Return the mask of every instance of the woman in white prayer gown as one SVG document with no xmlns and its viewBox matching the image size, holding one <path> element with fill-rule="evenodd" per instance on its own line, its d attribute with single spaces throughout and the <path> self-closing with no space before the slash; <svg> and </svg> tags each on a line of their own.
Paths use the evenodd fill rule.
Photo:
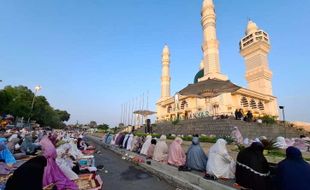
<svg viewBox="0 0 310 190">
<path fill-rule="evenodd" d="M 71 180 L 75 180 L 79 178 L 77 174 L 74 171 L 73 173 L 72 167 L 74 166 L 73 162 L 69 157 L 69 152 L 71 148 L 71 145 L 67 143 L 62 145 L 56 149 L 57 151 L 57 155 L 56 162 L 59 167 L 65 175 L 66 176 Z"/>
<path fill-rule="evenodd" d="M 147 155 L 147 153 L 148 149 L 151 144 L 152 136 L 150 135 L 148 135 L 145 140 L 144 144 L 142 146 L 142 150 L 141 148 L 140 154 Z"/>
<path fill-rule="evenodd" d="M 211 147 L 208 154 L 208 158 L 207 167 L 206 169 L 208 174 L 216 176 L 218 178 L 233 179 L 235 176 L 235 162 L 232 158 L 228 153 L 226 146 L 227 142 L 223 139 L 218 139 L 215 144 Z"/>
<path fill-rule="evenodd" d="M 134 135 L 132 134 L 130 134 L 128 140 L 126 150 L 131 150 L 132 142 Z"/>
<path fill-rule="evenodd" d="M 277 137 L 276 141 L 275 146 L 281 149 L 286 149 L 288 147 L 286 143 L 285 138 L 281 136 Z"/>
<path fill-rule="evenodd" d="M 155 148 L 154 149 L 153 160 L 160 162 L 162 162 L 166 163 L 168 159 L 168 145 L 166 143 L 166 137 L 165 135 L 161 135 L 161 136 L 157 143 L 156 144 Z"/>
</svg>

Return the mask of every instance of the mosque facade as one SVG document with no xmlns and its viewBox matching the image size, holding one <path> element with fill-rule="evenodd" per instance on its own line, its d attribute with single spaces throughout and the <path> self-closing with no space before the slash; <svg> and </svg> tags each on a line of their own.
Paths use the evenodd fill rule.
<svg viewBox="0 0 310 190">
<path fill-rule="evenodd" d="M 273 97 L 272 86 L 272 72 L 269 67 L 268 58 L 270 47 L 270 41 L 268 33 L 260 29 L 253 21 L 249 20 L 246 30 L 245 35 L 239 42 L 240 54 L 244 57 L 245 69 L 245 76 L 247 83 L 246 88 L 236 85 L 229 81 L 228 76 L 222 73 L 220 67 L 219 44 L 216 33 L 216 15 L 213 0 L 204 0 L 201 13 L 201 21 L 203 32 L 203 40 L 202 44 L 203 58 L 200 64 L 200 71 L 195 75 L 194 84 L 189 85 L 172 96 L 170 90 L 171 79 L 170 74 L 170 51 L 167 45 L 163 47 L 162 55 L 161 98 L 156 102 L 157 112 L 157 121 L 172 120 L 178 118 L 183 119 L 198 118 L 207 116 L 222 115 L 233 115 L 236 109 L 242 109 L 244 113 L 251 111 L 255 117 L 266 115 L 279 117 L 277 99 L 274 95 Z"/>
</svg>

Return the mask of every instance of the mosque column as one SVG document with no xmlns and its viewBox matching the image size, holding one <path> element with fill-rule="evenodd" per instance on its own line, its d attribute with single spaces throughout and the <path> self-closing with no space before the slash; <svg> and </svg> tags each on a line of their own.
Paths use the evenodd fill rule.
<svg viewBox="0 0 310 190">
<path fill-rule="evenodd" d="M 221 74 L 219 58 L 219 43 L 217 39 L 216 32 L 216 17 L 214 5 L 213 0 L 204 0 L 202 8 L 201 17 L 201 22 L 203 30 L 203 42 L 202 47 L 203 53 L 204 73 L 204 77 L 200 80 L 205 80 L 209 78 L 214 79 L 227 80 L 227 76 Z"/>
<path fill-rule="evenodd" d="M 170 74 L 170 53 L 169 49 L 167 45 L 165 45 L 163 49 L 162 56 L 162 68 L 161 85 L 161 99 L 165 99 L 170 97 L 170 83 L 171 79 Z"/>
</svg>

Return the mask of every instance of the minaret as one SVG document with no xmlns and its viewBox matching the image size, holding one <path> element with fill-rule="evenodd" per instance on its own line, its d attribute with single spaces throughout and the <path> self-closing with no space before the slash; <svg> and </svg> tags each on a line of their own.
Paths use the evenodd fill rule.
<svg viewBox="0 0 310 190">
<path fill-rule="evenodd" d="M 208 78 L 213 79 L 226 80 L 229 78 L 221 73 L 220 69 L 219 56 L 219 43 L 216 36 L 216 17 L 213 0 L 204 0 L 203 3 L 201 15 L 201 20 L 203 31 L 203 41 L 202 48 L 203 52 L 204 72 L 204 77 L 200 79 L 200 81 L 210 79 Z"/>
<path fill-rule="evenodd" d="M 170 82 L 171 80 L 169 71 L 170 59 L 170 54 L 169 49 L 167 45 L 165 45 L 163 49 L 162 56 L 162 68 L 161 85 L 161 97 L 160 99 L 162 100 L 170 97 Z"/>
<path fill-rule="evenodd" d="M 245 61 L 246 68 L 246 72 L 245 76 L 248 84 L 248 88 L 251 90 L 262 93 L 268 95 L 272 95 L 272 73 L 269 68 L 268 59 L 268 54 L 270 50 L 270 46 L 269 35 L 264 31 L 259 29 L 253 21 L 249 20 L 245 34 L 245 37 L 241 39 L 239 44 L 240 48 L 240 54 L 244 57 Z"/>
</svg>

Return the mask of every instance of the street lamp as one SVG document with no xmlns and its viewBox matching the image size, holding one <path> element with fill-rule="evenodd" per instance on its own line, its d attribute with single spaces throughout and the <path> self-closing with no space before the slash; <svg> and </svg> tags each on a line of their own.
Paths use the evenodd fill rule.
<svg viewBox="0 0 310 190">
<path fill-rule="evenodd" d="M 287 134 L 286 133 L 286 128 L 285 119 L 285 115 L 284 106 L 279 106 L 279 109 L 282 110 L 282 117 L 284 125 L 285 131 L 285 139 Z"/>
<path fill-rule="evenodd" d="M 43 88 L 39 85 L 37 85 L 36 87 L 35 85 L 34 92 L 34 96 L 32 101 L 30 113 L 28 119 L 28 125 L 30 123 L 30 119 L 33 109 L 36 95 L 38 92 L 39 91 Z"/>
</svg>

